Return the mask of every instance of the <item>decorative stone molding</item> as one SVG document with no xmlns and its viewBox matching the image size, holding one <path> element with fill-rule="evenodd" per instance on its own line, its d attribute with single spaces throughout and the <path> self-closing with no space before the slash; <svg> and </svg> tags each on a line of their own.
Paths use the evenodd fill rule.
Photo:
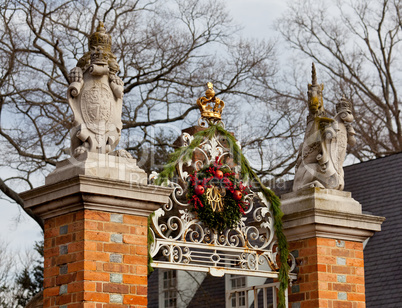
<svg viewBox="0 0 402 308">
<path fill-rule="evenodd" d="M 351 198 L 351 193 L 334 190 L 317 188 L 315 187 L 286 194 L 282 196 L 282 210 L 284 214 L 283 220 L 285 233 L 287 237 L 288 241 L 292 241 L 316 237 L 321 237 L 362 242 L 373 235 L 376 232 L 381 231 L 381 225 L 385 218 L 371 215 L 363 214 L 360 203 Z"/>
<path fill-rule="evenodd" d="M 26 208 L 30 208 L 36 214 L 46 219 L 83 209 L 90 209 L 116 213 L 144 216 L 148 215 L 168 202 L 168 198 L 171 193 L 171 189 L 163 187 L 113 179 L 100 178 L 95 176 L 83 175 L 78 175 L 69 179 L 30 190 L 21 194 L 21 196 L 24 200 Z"/>
</svg>

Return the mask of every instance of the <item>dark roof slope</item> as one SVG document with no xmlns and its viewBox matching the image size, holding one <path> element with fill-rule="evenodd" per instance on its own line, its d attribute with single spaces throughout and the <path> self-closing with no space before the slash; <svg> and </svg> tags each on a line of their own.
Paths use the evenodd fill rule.
<svg viewBox="0 0 402 308">
<path fill-rule="evenodd" d="M 158 308 L 159 306 L 159 281 L 158 277 L 159 269 L 156 268 L 148 277 L 148 290 L 147 288 L 148 294 L 148 303 L 147 307 L 150 308 Z"/>
<path fill-rule="evenodd" d="M 205 278 L 188 306 L 192 308 L 214 308 L 225 307 L 225 277 L 214 277 L 208 274 Z"/>
<path fill-rule="evenodd" d="M 366 301 L 366 308 L 372 308 L 385 307 L 389 308 L 396 307 L 401 307 L 402 295 L 400 288 L 402 284 L 402 264 L 400 260 L 402 253 L 402 152 L 390 156 L 345 167 L 345 191 L 352 191 L 352 197 L 362 204 L 363 212 L 368 212 L 373 215 L 387 217 L 382 226 L 382 231 L 375 234 L 369 241 L 364 249 L 365 261 Z"/>
</svg>

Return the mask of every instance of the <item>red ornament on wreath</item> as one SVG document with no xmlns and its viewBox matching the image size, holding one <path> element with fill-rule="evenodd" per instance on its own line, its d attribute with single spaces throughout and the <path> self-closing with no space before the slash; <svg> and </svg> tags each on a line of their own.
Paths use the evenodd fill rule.
<svg viewBox="0 0 402 308">
<path fill-rule="evenodd" d="M 195 192 L 197 195 L 201 195 L 204 194 L 205 190 L 205 188 L 201 185 L 197 185 L 195 188 Z"/>
<path fill-rule="evenodd" d="M 224 176 L 223 172 L 221 170 L 217 170 L 215 174 L 218 179 L 222 179 Z"/>
<path fill-rule="evenodd" d="M 233 194 L 233 197 L 236 201 L 240 201 L 241 200 L 243 195 L 239 190 L 235 190 Z"/>
</svg>

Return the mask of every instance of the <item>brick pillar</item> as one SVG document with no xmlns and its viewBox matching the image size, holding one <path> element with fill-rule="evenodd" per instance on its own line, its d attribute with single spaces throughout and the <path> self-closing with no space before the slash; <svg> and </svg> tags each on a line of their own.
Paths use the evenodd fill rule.
<svg viewBox="0 0 402 308">
<path fill-rule="evenodd" d="M 44 307 L 58 307 L 62 305 L 69 305 L 65 307 L 78 307 L 80 303 L 87 302 L 92 304 L 87 307 L 92 307 L 96 303 L 113 303 L 117 307 L 127 307 L 132 303 L 139 307 L 147 307 L 147 218 L 126 214 L 119 214 L 93 210 L 82 210 L 76 212 L 63 215 L 46 220 L 45 244 L 44 299 L 45 297 Z"/>
<path fill-rule="evenodd" d="M 294 305 L 290 307 L 323 307 L 334 308 L 338 307 L 353 308 L 365 308 L 364 278 L 363 244 L 358 242 L 338 240 L 320 237 L 317 237 L 308 239 L 290 242 L 290 249 L 296 257 L 298 265 L 298 278 L 290 290 L 289 301 Z"/>
<path fill-rule="evenodd" d="M 27 207 L 43 217 L 45 224 L 44 307 L 76 308 L 81 307 L 96 308 L 105 307 L 147 307 L 147 218 L 149 214 L 167 202 L 170 189 L 118 180 L 80 175 L 72 178 L 40 187 L 22 194 Z"/>
<path fill-rule="evenodd" d="M 384 218 L 371 215 L 362 214 L 360 204 L 351 197 L 351 193 L 324 189 L 312 188 L 300 192 L 287 194 L 282 197 L 282 208 L 284 212 L 284 227 L 289 243 L 290 250 L 295 257 L 298 265 L 297 270 L 298 277 L 289 290 L 289 302 L 291 308 L 365 308 L 365 300 L 363 242 L 377 231 L 381 231 L 381 224 Z"/>
</svg>

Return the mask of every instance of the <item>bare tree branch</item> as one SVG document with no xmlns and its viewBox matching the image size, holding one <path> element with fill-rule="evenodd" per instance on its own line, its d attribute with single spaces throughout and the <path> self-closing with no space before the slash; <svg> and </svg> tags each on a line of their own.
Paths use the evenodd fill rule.
<svg viewBox="0 0 402 308">
<path fill-rule="evenodd" d="M 312 1 L 293 1 L 287 11 L 279 22 L 278 29 L 293 48 L 308 56 L 328 73 L 327 82 L 330 86 L 326 93 L 328 100 L 334 104 L 343 94 L 353 103 L 356 123 L 356 130 L 360 138 L 356 147 L 350 151 L 359 159 L 364 159 L 383 156 L 402 151 L 402 133 L 401 104 L 397 90 L 402 87 L 396 63 L 400 60 L 400 54 L 396 53 L 401 44 L 401 4 L 399 0 L 387 1 L 376 0 L 369 3 L 365 1 L 339 1 L 337 6 L 329 1 L 317 8 Z"/>
</svg>

